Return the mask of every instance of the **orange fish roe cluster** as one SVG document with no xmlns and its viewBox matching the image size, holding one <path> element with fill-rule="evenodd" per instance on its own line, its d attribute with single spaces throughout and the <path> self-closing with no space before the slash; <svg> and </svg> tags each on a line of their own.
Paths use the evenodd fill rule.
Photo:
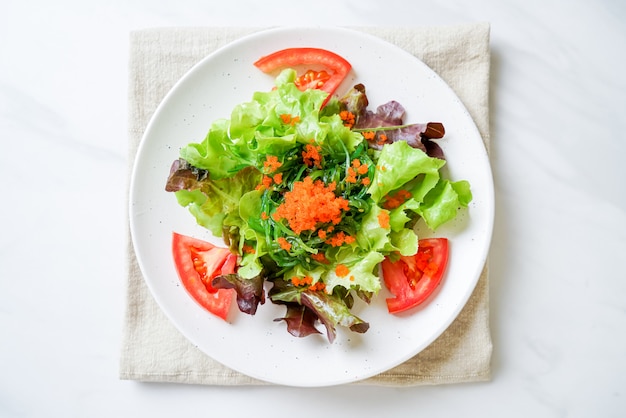
<svg viewBox="0 0 626 418">
<path fill-rule="evenodd" d="M 280 117 L 283 123 L 285 124 L 294 125 L 300 121 L 300 117 L 298 116 L 292 117 L 292 115 L 288 114 L 281 114 Z"/>
<path fill-rule="evenodd" d="M 381 227 L 386 229 L 390 227 L 390 217 L 388 212 L 386 211 L 381 211 L 378 215 L 378 220 L 379 224 Z"/>
<path fill-rule="evenodd" d="M 349 183 L 355 183 L 357 182 L 357 178 L 356 176 L 357 174 L 355 170 L 351 167 L 349 167 L 347 171 L 348 173 L 346 177 L 345 176 L 345 181 Z"/>
<path fill-rule="evenodd" d="M 242 250 L 244 254 L 253 254 L 256 252 L 255 248 L 248 244 L 244 244 Z"/>
<path fill-rule="evenodd" d="M 292 246 L 291 245 L 284 237 L 279 237 L 277 240 L 278 243 L 281 248 L 286 251 L 290 251 Z"/>
<path fill-rule="evenodd" d="M 383 134 L 380 134 L 377 139 L 376 142 L 377 144 L 382 145 L 386 143 L 388 139 L 387 135 Z"/>
<path fill-rule="evenodd" d="M 355 122 L 355 116 L 352 112 L 345 110 L 344 110 L 339 113 L 339 115 L 344 124 L 347 128 L 351 128 L 354 126 Z"/>
<path fill-rule="evenodd" d="M 364 131 L 366 132 L 362 132 L 362 136 L 367 140 L 370 141 L 374 141 L 377 145 L 382 145 L 388 142 L 388 138 L 386 134 L 382 133 L 381 132 L 378 136 L 375 131 Z"/>
<path fill-rule="evenodd" d="M 326 258 L 324 253 L 320 252 L 319 253 L 313 254 L 311 254 L 311 258 L 316 261 L 322 263 L 328 263 L 328 261 Z"/>
<path fill-rule="evenodd" d="M 263 175 L 261 182 L 261 184 L 257 185 L 256 189 L 259 190 L 267 189 L 270 188 L 273 183 L 273 182 L 272 178 L 266 175 Z"/>
<path fill-rule="evenodd" d="M 408 191 L 403 189 L 401 189 L 392 195 L 388 195 L 386 196 L 382 206 L 386 209 L 394 209 L 398 207 L 411 198 L 412 194 Z"/>
<path fill-rule="evenodd" d="M 326 286 L 324 282 L 318 281 L 318 282 L 309 286 L 309 290 L 314 291 L 321 291 L 326 289 Z"/>
<path fill-rule="evenodd" d="M 276 172 L 282 165 L 276 156 L 268 155 L 265 160 L 263 166 L 265 174 L 263 176 L 260 184 L 256 187 L 258 191 L 259 190 L 268 189 L 274 184 L 278 184 L 282 183 L 283 177 L 283 173 L 277 173 L 272 176 L 269 175 Z"/>
<path fill-rule="evenodd" d="M 282 165 L 283 164 L 279 161 L 277 156 L 269 155 L 267 155 L 264 164 L 264 168 L 266 173 L 273 173 L 279 169 Z"/>
<path fill-rule="evenodd" d="M 341 197 L 336 197 L 334 191 L 336 187 L 334 182 L 327 186 L 320 180 L 313 181 L 310 177 L 305 177 L 303 181 L 294 182 L 292 190 L 284 193 L 284 202 L 280 204 L 272 215 L 275 221 L 279 221 L 283 219 L 287 220 L 290 228 L 297 234 L 307 230 L 314 231 L 319 223 L 331 223 L 336 224 L 341 221 L 342 211 L 346 211 L 349 209 L 348 200 Z"/>
<path fill-rule="evenodd" d="M 313 284 L 313 278 L 309 276 L 299 277 L 294 275 L 290 280 L 294 286 L 301 287 L 308 286 L 308 290 L 315 291 L 319 291 L 323 290 L 327 287 L 323 282 L 319 281 Z"/>
<path fill-rule="evenodd" d="M 355 158 L 352 162 L 352 167 L 354 167 L 357 171 L 357 173 L 362 175 L 367 173 L 369 168 L 367 164 L 363 164 L 360 160 L 356 159 Z"/>
<path fill-rule="evenodd" d="M 269 218 L 269 217 L 265 211 L 264 210 L 261 214 L 261 219 L 264 220 L 268 220 Z"/>
<path fill-rule="evenodd" d="M 344 244 L 350 244 L 355 242 L 356 240 L 353 236 L 347 235 L 342 231 L 340 231 L 332 237 L 326 240 L 325 243 L 326 243 L 334 247 L 338 247 Z"/>
<path fill-rule="evenodd" d="M 290 280 L 296 286 L 302 286 L 311 285 L 313 280 L 312 277 L 308 276 L 300 277 L 296 276 L 292 276 Z"/>
<path fill-rule="evenodd" d="M 316 146 L 312 144 L 307 144 L 303 152 L 302 153 L 302 157 L 305 164 L 310 167 L 314 166 L 317 168 L 321 168 L 321 160 L 322 158 L 320 153 L 321 149 L 321 146 Z"/>
<path fill-rule="evenodd" d="M 357 183 L 357 175 L 363 175 L 368 173 L 369 168 L 367 164 L 363 164 L 360 160 L 354 159 L 352 162 L 351 167 L 349 167 L 347 171 L 348 173 L 345 179 L 346 182 L 353 183 Z M 364 184 L 369 184 L 369 177 Z M 365 178 L 361 180 L 365 182 Z"/>
<path fill-rule="evenodd" d="M 338 264 L 335 269 L 335 271 L 336 275 L 340 277 L 344 277 L 348 275 L 350 272 L 349 268 L 343 264 Z"/>
</svg>

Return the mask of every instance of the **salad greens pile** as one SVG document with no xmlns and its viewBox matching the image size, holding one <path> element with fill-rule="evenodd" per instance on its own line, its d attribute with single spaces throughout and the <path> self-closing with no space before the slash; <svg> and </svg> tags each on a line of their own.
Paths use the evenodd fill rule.
<svg viewBox="0 0 626 418">
<path fill-rule="evenodd" d="M 334 339 L 336 326 L 347 327 L 357 332 L 365 332 L 370 325 L 350 312 L 356 296 L 368 302 L 382 288 L 377 267 L 385 257 L 416 254 L 418 245 L 414 225 L 421 218 L 432 230 L 455 217 L 459 208 L 467 205 L 473 199 L 467 181 L 451 182 L 440 175 L 445 162 L 441 149 L 431 140 L 443 136 L 443 125 L 436 123 L 403 125 L 404 108 L 392 101 L 370 112 L 364 86 L 358 84 L 342 98 L 333 98 L 322 108 L 328 93 L 313 89 L 301 91 L 295 86 L 296 72 L 286 68 L 275 80 L 275 90 L 254 93 L 251 100 L 235 106 L 229 118 L 214 120 L 203 142 L 189 144 L 180 150 L 180 158 L 173 163 L 166 190 L 175 193 L 178 203 L 189 210 L 198 223 L 223 239 L 233 252 L 240 256 L 236 273 L 216 278 L 212 285 L 237 288 L 240 309 L 253 314 L 258 303 L 264 301 L 264 283 L 272 283 L 268 293 L 270 301 L 287 306 L 285 320 L 289 332 L 298 337 L 320 332 L 314 326 L 318 320 L 325 326 L 330 342 Z"/>
</svg>

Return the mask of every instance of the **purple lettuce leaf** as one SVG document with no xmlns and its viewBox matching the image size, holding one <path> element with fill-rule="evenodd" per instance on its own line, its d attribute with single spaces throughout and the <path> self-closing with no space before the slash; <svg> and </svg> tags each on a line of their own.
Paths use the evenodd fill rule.
<svg viewBox="0 0 626 418">
<path fill-rule="evenodd" d="M 314 326 L 316 320 L 322 323 L 325 327 L 328 340 L 332 343 L 336 337 L 336 326 L 342 326 L 348 328 L 354 332 L 363 333 L 369 329 L 369 324 L 351 313 L 343 298 L 336 295 L 330 295 L 323 291 L 312 291 L 306 288 L 299 288 L 283 280 L 276 280 L 273 287 L 270 291 L 270 298 L 273 303 L 287 305 L 287 316 L 276 320 L 286 320 L 288 327 L 288 331 L 295 336 L 305 336 L 314 333 L 310 328 Z"/>
<path fill-rule="evenodd" d="M 260 275 L 250 279 L 241 278 L 238 274 L 228 274 L 215 277 L 212 281 L 212 285 L 217 289 L 235 289 L 237 294 L 237 303 L 240 311 L 251 315 L 255 314 L 259 304 L 265 304 L 265 294 L 263 286 L 264 282 L 264 278 Z"/>
<path fill-rule="evenodd" d="M 287 325 L 287 331 L 292 335 L 296 337 L 305 337 L 312 334 L 320 334 L 320 331 L 315 326 L 317 319 L 317 317 L 314 312 L 304 306 L 294 303 L 283 303 L 287 309 L 285 317 L 273 319 L 276 321 L 285 321 Z"/>
<path fill-rule="evenodd" d="M 208 171 L 194 167 L 185 160 L 183 159 L 178 159 L 173 162 L 171 166 L 169 175 L 166 183 L 165 190 L 169 192 L 175 192 L 181 190 L 190 190 L 197 187 L 197 183 L 205 180 L 208 176 Z"/>
<path fill-rule="evenodd" d="M 376 134 L 368 140 L 369 147 L 375 149 L 381 149 L 384 143 L 390 143 L 398 141 L 404 141 L 414 148 L 420 149 L 432 157 L 445 159 L 443 151 L 438 144 L 431 139 L 441 139 L 445 134 L 445 129 L 442 123 L 438 122 L 419 123 L 404 125 L 405 109 L 399 102 L 392 100 L 377 107 L 375 112 L 367 108 L 369 103 L 365 88 L 361 83 L 351 89 L 340 101 L 342 108 L 351 112 L 355 115 L 355 122 L 353 129 L 363 132 L 371 130 Z"/>
</svg>

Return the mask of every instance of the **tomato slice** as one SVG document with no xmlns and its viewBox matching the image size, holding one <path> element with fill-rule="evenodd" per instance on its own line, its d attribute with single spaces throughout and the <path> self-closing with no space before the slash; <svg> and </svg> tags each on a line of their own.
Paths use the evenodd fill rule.
<svg viewBox="0 0 626 418">
<path fill-rule="evenodd" d="M 328 72 L 324 70 L 318 71 L 311 70 L 307 70 L 305 73 L 298 77 L 295 81 L 296 86 L 302 91 L 309 89 L 319 89 L 323 88 L 324 84 L 330 80 L 331 76 Z"/>
<path fill-rule="evenodd" d="M 399 313 L 410 309 L 424 302 L 435 290 L 441 282 L 447 266 L 449 249 L 448 240 L 444 238 L 430 238 L 419 240 L 418 251 L 414 256 L 402 256 L 396 262 L 392 262 L 387 258 L 381 263 L 385 285 L 395 297 L 386 299 L 389 313 Z"/>
<path fill-rule="evenodd" d="M 172 251 L 176 269 L 183 285 L 192 298 L 204 308 L 215 315 L 226 320 L 234 297 L 237 292 L 233 289 L 215 289 L 211 284 L 212 279 L 221 274 L 233 273 L 236 268 L 237 257 L 226 248 L 218 247 L 208 242 L 174 232 L 172 238 Z"/>
<path fill-rule="evenodd" d="M 299 77 L 296 83 L 301 90 L 309 88 L 316 88 L 328 92 L 328 96 L 322 105 L 323 108 L 327 102 L 338 87 L 347 75 L 351 68 L 351 64 L 342 57 L 328 50 L 317 48 L 287 48 L 262 57 L 253 64 L 262 71 L 268 73 L 278 70 L 300 66 L 319 66 L 323 67 L 327 70 L 319 71 L 309 70 Z M 312 82 L 306 82 L 310 77 Z"/>
</svg>

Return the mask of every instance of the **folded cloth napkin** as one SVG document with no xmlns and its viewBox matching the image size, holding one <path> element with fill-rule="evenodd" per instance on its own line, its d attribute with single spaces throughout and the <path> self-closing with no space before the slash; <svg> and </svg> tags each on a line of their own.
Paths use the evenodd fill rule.
<svg viewBox="0 0 626 418">
<path fill-rule="evenodd" d="M 265 383 L 230 369 L 204 354 L 182 336 L 156 304 L 145 284 L 129 240 L 128 250 L 127 307 L 124 326 L 119 375 L 121 379 L 144 381 L 218 385 L 249 385 Z M 151 116 L 164 96 L 179 78 L 195 64 L 215 49 L 262 28 L 167 28 L 136 31 L 130 34 L 129 103 L 129 164 L 132 165 L 138 144 Z M 418 57 L 442 77 L 454 90 L 468 109 L 480 132 L 487 148 L 489 144 L 489 111 L 488 96 L 490 63 L 489 28 L 487 23 L 435 27 L 387 28 L 360 27 L 355 29 L 372 34 L 397 45 Z M 486 265 L 471 298 L 458 317 L 441 336 L 419 354 L 397 367 L 355 384 L 394 386 L 405 386 L 484 381 L 490 379 L 490 362 L 492 346 L 489 328 L 488 269 Z"/>
</svg>

